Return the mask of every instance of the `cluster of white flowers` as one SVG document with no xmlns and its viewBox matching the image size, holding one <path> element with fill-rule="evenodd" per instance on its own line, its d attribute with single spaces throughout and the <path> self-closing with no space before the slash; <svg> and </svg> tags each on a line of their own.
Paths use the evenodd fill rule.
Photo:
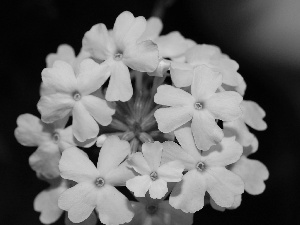
<svg viewBox="0 0 300 225">
<path fill-rule="evenodd" d="M 18 116 L 15 135 L 20 144 L 27 146 L 38 146 L 37 150 L 29 157 L 29 163 L 39 178 L 49 181 L 50 187 L 38 194 L 34 201 L 34 209 L 41 213 L 40 221 L 45 224 L 53 223 L 67 210 L 66 224 L 79 223 L 89 225 L 94 225 L 98 222 L 97 216 L 103 224 L 146 224 L 187 225 L 193 223 L 193 214 L 207 204 L 218 210 L 232 209 L 240 206 L 242 193 L 246 190 L 249 194 L 256 195 L 262 193 L 265 188 L 264 182 L 268 177 L 268 169 L 260 162 L 246 157 L 258 149 L 258 141 L 246 125 L 256 130 L 263 130 L 267 127 L 263 119 L 266 112 L 255 102 L 243 100 L 246 87 L 245 81 L 238 72 L 238 64 L 220 51 L 216 46 L 200 44 L 185 38 L 177 31 L 161 36 L 162 22 L 157 18 L 134 17 L 132 13 L 125 11 L 118 16 L 112 30 L 108 30 L 104 24 L 95 24 L 84 36 L 80 53 L 76 57 L 73 49 L 67 45 L 60 45 L 56 53 L 50 54 L 46 59 L 47 67 L 42 72 L 41 96 L 37 106 L 42 118 L 40 119 L 28 113 Z M 94 145 L 100 150 L 96 167 L 88 157 L 89 150 Z M 125 186 L 136 196 L 136 201 L 130 201 L 116 186 Z"/>
</svg>

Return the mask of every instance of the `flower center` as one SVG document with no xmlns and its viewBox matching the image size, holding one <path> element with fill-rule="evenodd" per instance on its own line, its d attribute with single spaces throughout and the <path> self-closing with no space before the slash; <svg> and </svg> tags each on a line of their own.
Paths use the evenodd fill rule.
<svg viewBox="0 0 300 225">
<path fill-rule="evenodd" d="M 118 61 L 122 60 L 123 56 L 123 54 L 121 53 L 116 53 L 114 56 L 114 60 Z"/>
<path fill-rule="evenodd" d="M 150 214 L 155 214 L 158 209 L 159 208 L 155 205 L 147 205 L 146 207 L 146 211 Z"/>
<path fill-rule="evenodd" d="M 154 171 L 155 172 L 151 172 L 150 177 L 154 182 L 158 177 L 158 174 Z"/>
<path fill-rule="evenodd" d="M 201 172 L 204 170 L 205 170 L 205 164 L 202 162 L 198 162 L 196 166 L 196 169 Z"/>
<path fill-rule="evenodd" d="M 105 182 L 103 178 L 100 177 L 95 180 L 95 184 L 97 187 L 101 187 L 104 186 Z"/>
<path fill-rule="evenodd" d="M 201 102 L 197 102 L 194 104 L 194 108 L 197 110 L 199 110 L 203 109 L 203 104 L 199 103 Z"/>
<path fill-rule="evenodd" d="M 73 99 L 76 101 L 79 101 L 81 99 L 81 95 L 77 92 L 76 91 L 73 95 Z"/>
<path fill-rule="evenodd" d="M 53 141 L 56 143 L 58 143 L 58 142 L 60 139 L 60 135 L 59 134 L 55 132 L 52 136 Z"/>
</svg>

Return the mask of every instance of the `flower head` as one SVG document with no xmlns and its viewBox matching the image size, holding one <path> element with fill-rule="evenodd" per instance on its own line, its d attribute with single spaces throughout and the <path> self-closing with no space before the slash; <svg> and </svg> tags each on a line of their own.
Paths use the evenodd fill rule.
<svg viewBox="0 0 300 225">
<path fill-rule="evenodd" d="M 75 147 L 65 150 L 62 155 L 59 165 L 60 172 L 62 177 L 77 182 L 78 184 L 64 192 L 59 199 L 58 205 L 62 209 L 68 211 L 68 216 L 71 221 L 77 223 L 82 221 L 89 217 L 89 216 L 96 207 L 99 214 L 100 221 L 105 224 L 120 224 L 131 221 L 133 213 L 126 197 L 115 188 L 114 186 L 124 185 L 126 181 L 134 176 L 133 172 L 127 168 L 127 163 L 123 162 L 130 152 L 130 146 L 128 142 L 122 141 L 117 136 L 110 136 L 105 141 L 100 151 L 97 165 L 97 169 L 84 152 Z"/>
<path fill-rule="evenodd" d="M 162 165 L 161 160 L 163 145 L 157 141 L 153 143 L 144 143 L 142 146 L 142 153 L 138 152 L 134 154 L 128 159 L 128 163 L 134 170 L 140 174 L 140 176 L 137 176 L 131 179 L 126 182 L 126 186 L 129 190 L 133 191 L 136 197 L 145 197 L 145 195 L 148 190 L 151 198 L 162 198 L 168 191 L 167 182 L 177 182 L 181 180 L 182 174 L 184 167 L 179 161 L 174 161 L 166 163 Z"/>
<path fill-rule="evenodd" d="M 150 40 L 137 42 L 146 28 L 146 21 L 144 17 L 134 17 L 131 12 L 125 11 L 118 16 L 116 20 L 112 31 L 109 32 L 104 24 L 98 24 L 93 26 L 85 35 L 83 41 L 83 49 L 90 53 L 91 57 L 104 61 L 110 68 L 110 73 L 106 78 L 110 77 L 110 79 L 105 98 L 109 101 L 127 101 L 131 98 L 133 91 L 128 67 L 141 72 L 152 72 L 158 67 L 158 54 L 157 45 Z"/>
</svg>

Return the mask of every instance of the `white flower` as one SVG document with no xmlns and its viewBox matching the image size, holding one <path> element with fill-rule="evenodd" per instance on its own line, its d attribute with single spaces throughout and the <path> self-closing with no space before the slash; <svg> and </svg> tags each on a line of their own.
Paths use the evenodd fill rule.
<svg viewBox="0 0 300 225">
<path fill-rule="evenodd" d="M 176 209 L 171 206 L 167 200 L 161 200 L 151 199 L 147 194 L 145 198 L 137 198 L 138 202 L 131 201 L 131 204 L 135 213 L 135 215 L 131 222 L 127 223 L 129 225 L 186 225 L 191 225 L 193 222 L 193 213 L 185 213 L 180 210 Z"/>
<path fill-rule="evenodd" d="M 73 68 L 68 63 L 61 61 L 56 61 L 53 66 L 53 68 L 47 68 L 42 71 L 42 77 L 44 85 L 48 89 L 52 89 L 53 91 L 47 95 L 42 95 L 38 103 L 38 108 L 41 113 L 43 122 L 50 123 L 69 115 L 72 114 L 73 118 L 72 128 L 75 138 L 82 142 L 88 139 L 96 137 L 99 131 L 99 128 L 97 122 L 106 127 L 112 120 L 112 115 L 114 114 L 115 110 L 111 108 L 106 101 L 91 94 L 100 88 L 105 81 L 105 78 L 108 73 L 108 66 L 103 64 L 99 65 L 90 59 L 85 59 L 80 64 L 78 74 L 75 75 Z"/>
<path fill-rule="evenodd" d="M 239 207 L 241 203 L 242 198 L 240 197 L 243 195 L 236 195 L 234 198 L 234 202 L 232 206 L 230 207 L 224 208 L 226 207 L 222 207 L 216 204 L 214 200 L 210 197 L 209 196 L 210 201 L 210 205 L 211 205 L 213 209 L 220 211 L 222 211 L 222 212 L 226 210 L 224 209 L 235 209 Z"/>
<path fill-rule="evenodd" d="M 230 59 L 227 55 L 223 54 L 217 46 L 203 44 L 194 46 L 185 53 L 186 63 L 176 62 L 172 62 L 170 70 L 172 80 L 177 87 L 185 87 L 191 85 L 193 77 L 193 69 L 197 66 L 201 65 L 205 65 L 209 67 L 222 74 L 223 78 L 222 83 L 232 86 L 237 86 L 241 83 L 243 79 L 237 71 L 239 67 L 235 61 Z"/>
<path fill-rule="evenodd" d="M 191 94 L 180 89 L 167 85 L 162 85 L 158 87 L 157 92 L 154 97 L 154 101 L 158 104 L 169 106 L 168 108 L 161 108 L 156 111 L 154 115 L 157 121 L 159 130 L 165 133 L 173 131 L 182 125 L 192 120 L 191 126 L 197 147 L 202 150 L 206 150 L 221 141 L 223 137 L 223 130 L 216 124 L 215 119 L 220 119 L 224 121 L 231 121 L 236 119 L 241 116 L 242 113 L 239 105 L 242 100 L 242 98 L 237 92 L 227 91 L 215 93 L 222 83 L 222 75 L 213 71 L 209 68 L 205 66 L 198 66 L 194 72 L 194 76 L 191 88 Z"/>
<path fill-rule="evenodd" d="M 109 101 L 127 101 L 131 98 L 133 91 L 128 67 L 141 72 L 152 72 L 158 67 L 158 54 L 157 45 L 149 40 L 138 42 L 138 40 L 141 36 L 146 28 L 146 21 L 144 17 L 139 17 L 135 18 L 130 12 L 126 11 L 117 16 L 112 32 L 109 32 L 104 24 L 98 24 L 93 26 L 85 35 L 83 41 L 83 49 L 91 54 L 91 56 L 99 60 L 104 60 L 110 67 L 110 73 L 106 78 L 110 75 L 110 79 L 106 94 L 106 99 Z"/>
<path fill-rule="evenodd" d="M 177 182 L 181 180 L 184 167 L 179 161 L 174 161 L 166 163 L 162 165 L 161 162 L 161 158 L 163 149 L 163 145 L 158 142 L 152 143 L 144 143 L 142 146 L 142 153 L 140 152 L 134 154 L 128 159 L 128 163 L 133 169 L 141 175 L 137 176 L 131 179 L 126 182 L 126 187 L 133 192 L 136 197 L 145 197 L 145 195 L 148 190 L 151 198 L 162 198 L 168 191 L 167 182 Z"/>
<path fill-rule="evenodd" d="M 48 189 L 44 190 L 37 195 L 34 200 L 34 210 L 41 213 L 39 220 L 44 224 L 49 224 L 53 223 L 59 219 L 63 212 L 58 206 L 58 199 L 62 192 L 63 192 L 68 189 L 67 188 L 67 181 L 63 179 L 59 178 L 58 179 L 52 180 L 48 180 L 51 185 Z"/>
<path fill-rule="evenodd" d="M 94 144 L 95 140 L 83 143 L 82 144 L 74 140 L 71 127 L 64 129 L 65 125 L 67 122 L 67 118 L 59 120 L 52 124 L 45 124 L 38 118 L 33 115 L 29 114 L 23 114 L 18 117 L 17 122 L 18 127 L 15 130 L 15 136 L 19 143 L 25 146 L 36 146 L 39 148 L 29 157 L 29 164 L 31 165 L 32 169 L 36 171 L 38 177 L 42 177 L 44 178 L 51 179 L 55 178 L 59 176 L 58 163 L 61 156 L 61 152 L 66 148 L 79 145 L 83 147 L 89 147 Z"/>
<path fill-rule="evenodd" d="M 172 160 L 181 160 L 188 172 L 183 177 L 181 182 L 177 183 L 170 196 L 169 202 L 174 208 L 193 213 L 201 209 L 204 205 L 204 197 L 206 190 L 217 204 L 222 207 L 230 207 L 234 204 L 235 196 L 243 193 L 244 189 L 244 184 L 240 177 L 225 168 L 227 166 L 237 161 L 240 157 L 242 153 L 242 146 L 233 140 L 235 138 L 225 138 L 217 145 L 204 152 L 200 152 L 195 146 L 190 127 L 184 126 L 176 131 L 176 137 L 181 146 L 181 147 L 173 142 L 165 142 L 163 156 L 165 162 Z"/>
<path fill-rule="evenodd" d="M 132 210 L 126 197 L 113 186 L 117 186 L 124 185 L 127 179 L 134 177 L 134 173 L 126 167 L 129 165 L 123 160 L 130 154 L 130 146 L 128 142 L 122 141 L 116 136 L 110 136 L 105 141 L 100 151 L 97 165 L 97 169 L 84 152 L 75 147 L 65 150 L 62 155 L 59 165 L 60 172 L 62 177 L 77 182 L 78 184 L 64 192 L 59 199 L 58 205 L 62 209 L 68 211 L 68 216 L 71 221 L 75 223 L 81 222 L 89 217 L 89 216 L 96 207 L 99 214 L 100 221 L 105 224 L 120 224 L 131 221 L 133 214 Z"/>
</svg>

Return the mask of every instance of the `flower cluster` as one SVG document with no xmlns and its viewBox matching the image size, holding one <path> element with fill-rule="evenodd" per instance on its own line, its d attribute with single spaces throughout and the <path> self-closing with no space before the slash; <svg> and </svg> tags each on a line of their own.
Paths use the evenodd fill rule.
<svg viewBox="0 0 300 225">
<path fill-rule="evenodd" d="M 41 213 L 40 221 L 45 224 L 52 224 L 67 210 L 67 215 L 65 221 L 66 225 L 75 223 L 95 225 L 98 219 L 104 224 L 149 224 L 184 225 L 193 223 L 193 214 L 207 204 L 218 210 L 232 209 L 240 206 L 243 190 L 253 195 L 262 193 L 266 187 L 264 182 L 268 177 L 268 169 L 260 162 L 246 157 L 258 150 L 258 141 L 246 125 L 256 130 L 265 130 L 267 126 L 263 119 L 266 113 L 256 102 L 243 100 L 247 84 L 238 72 L 238 64 L 220 51 L 216 46 L 200 44 L 185 38 L 177 31 L 161 36 L 162 22 L 157 18 L 134 17 L 130 12 L 125 11 L 118 16 L 111 31 L 102 23 L 94 25 L 84 36 L 80 53 L 76 56 L 72 47 L 65 45 L 59 46 L 57 52 L 48 55 L 46 59 L 47 67 L 42 72 L 41 96 L 37 106 L 42 119 L 30 114 L 23 114 L 18 117 L 15 135 L 19 143 L 25 146 L 38 146 L 37 150 L 29 157 L 29 163 L 39 178 L 49 182 L 50 187 L 38 194 L 34 201 L 34 209 Z M 126 186 L 135 197 L 137 201 L 131 201 L 120 191 L 119 186 Z M 92 148 L 99 152 L 97 166 L 90 160 Z"/>
</svg>

